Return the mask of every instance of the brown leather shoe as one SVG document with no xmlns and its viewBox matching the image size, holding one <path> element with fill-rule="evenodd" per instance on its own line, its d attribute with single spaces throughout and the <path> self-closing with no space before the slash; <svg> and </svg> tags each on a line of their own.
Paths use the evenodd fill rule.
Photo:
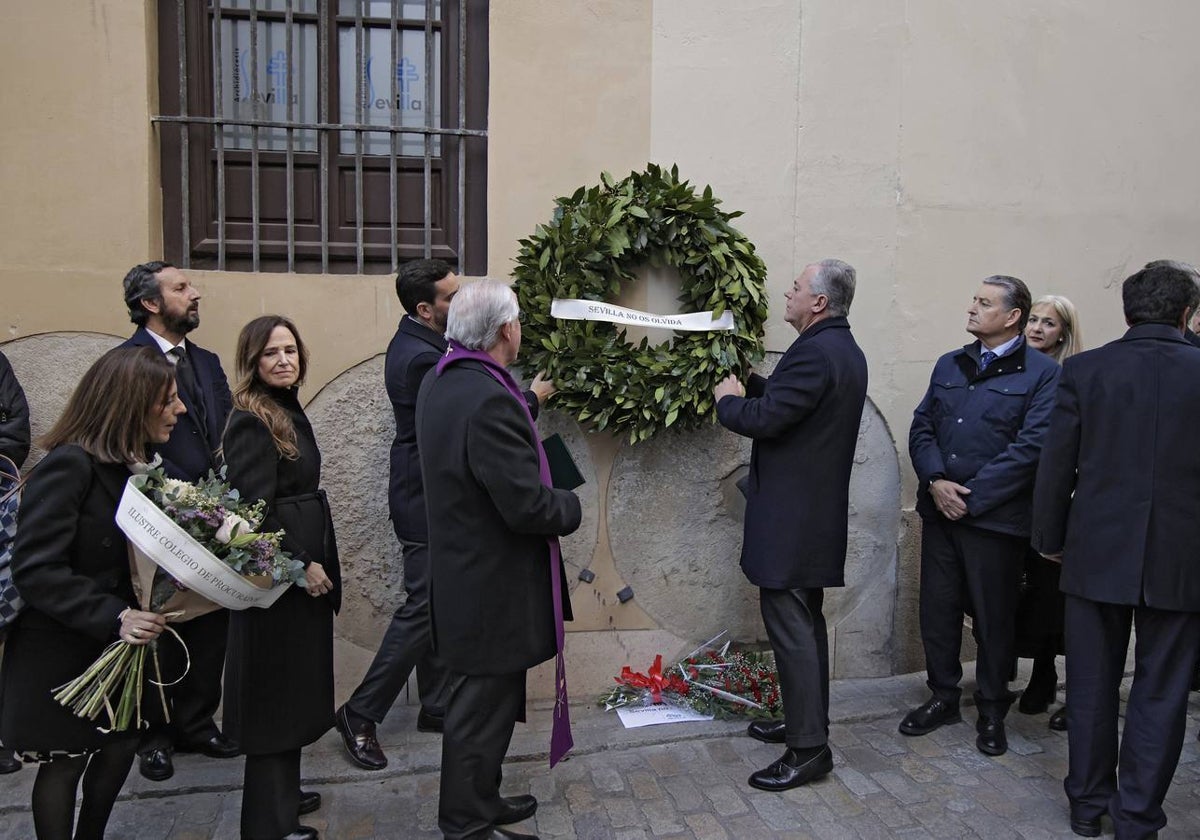
<svg viewBox="0 0 1200 840">
<path fill-rule="evenodd" d="M 379 770 L 387 767 L 388 761 L 377 740 L 375 723 L 369 721 L 360 727 L 358 731 L 353 731 L 344 705 L 335 712 L 335 728 L 341 736 L 343 744 L 351 761 L 365 770 Z"/>
</svg>

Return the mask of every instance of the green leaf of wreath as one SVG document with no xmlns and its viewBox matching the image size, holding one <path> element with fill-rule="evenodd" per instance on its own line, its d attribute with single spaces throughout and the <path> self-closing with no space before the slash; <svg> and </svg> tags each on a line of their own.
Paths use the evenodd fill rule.
<svg viewBox="0 0 1200 840">
<path fill-rule="evenodd" d="M 553 406 L 637 442 L 666 428 L 693 429 L 716 418 L 711 389 L 730 372 L 742 376 L 763 354 L 762 336 L 766 317 L 765 266 L 751 242 L 729 223 L 741 213 L 724 213 L 707 185 L 701 195 L 686 181 L 680 181 L 676 165 L 667 170 L 650 163 L 644 172 L 634 172 L 620 182 L 603 172 L 600 185 L 578 188 L 568 197 L 558 197 L 553 217 L 520 243 L 513 283 L 522 310 L 526 315 L 523 365 L 528 369 L 547 371 L 558 387 Z M 735 329 L 729 331 L 677 332 L 670 345 L 626 344 L 622 325 L 550 318 L 549 303 L 554 298 L 612 299 L 640 264 L 673 266 L 681 276 L 681 311 L 733 312 Z"/>
</svg>

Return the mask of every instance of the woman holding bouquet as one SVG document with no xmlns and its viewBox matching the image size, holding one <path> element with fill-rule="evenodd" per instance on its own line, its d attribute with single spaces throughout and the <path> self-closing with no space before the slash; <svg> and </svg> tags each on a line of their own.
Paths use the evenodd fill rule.
<svg viewBox="0 0 1200 840">
<path fill-rule="evenodd" d="M 10 631 L 0 677 L 0 737 L 26 761 L 40 763 L 32 793 L 32 814 L 38 840 L 96 840 L 103 837 L 113 805 L 131 766 L 138 742 L 137 730 L 105 734 L 52 699 L 52 690 L 82 674 L 112 641 L 144 646 L 160 635 L 166 623 L 161 615 L 136 609 L 126 538 L 113 520 L 132 463 L 146 461 L 150 445 L 165 443 L 184 407 L 178 397 L 172 366 L 156 348 L 117 348 L 103 355 L 83 376 L 56 425 L 38 442 L 50 452 L 30 475 L 24 493 L 12 561 L 14 581 L 26 604 Z M 76 822 L 76 794 L 82 778 L 83 797 Z"/>
<path fill-rule="evenodd" d="M 264 499 L 267 508 L 262 530 L 285 530 L 282 547 L 306 565 L 306 588 L 291 587 L 268 609 L 253 608 L 231 614 L 225 681 L 225 731 L 241 745 L 246 755 L 241 826 L 243 840 L 313 840 L 317 830 L 299 825 L 301 748 L 319 739 L 333 724 L 333 615 L 340 605 L 339 566 L 328 505 L 319 486 L 321 459 L 311 427 L 296 396 L 307 370 L 307 352 L 292 321 L 280 316 L 262 316 L 245 325 L 239 336 L 236 353 L 238 378 L 233 395 L 234 407 L 222 442 L 229 481 L 245 499 Z M 314 793 L 304 798 L 319 801 Z"/>
<path fill-rule="evenodd" d="M 1026 557 L 1021 598 L 1016 615 L 1016 648 L 1018 657 L 1034 659 L 1030 680 L 1018 702 L 1018 710 L 1025 714 L 1041 714 L 1055 700 L 1057 687 L 1056 655 L 1064 652 L 1064 597 L 1059 590 L 1061 564 L 1045 559 L 1031 548 Z M 1030 347 L 1048 355 L 1061 365 L 1068 358 L 1083 349 L 1077 309 L 1066 297 L 1048 294 L 1033 302 L 1025 331 L 1025 338 Z M 1065 704 L 1049 718 L 1050 729 L 1066 730 L 1066 708 Z"/>
</svg>

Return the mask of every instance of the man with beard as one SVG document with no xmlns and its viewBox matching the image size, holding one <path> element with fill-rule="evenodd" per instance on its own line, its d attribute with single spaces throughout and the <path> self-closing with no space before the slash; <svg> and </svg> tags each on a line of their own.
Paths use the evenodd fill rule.
<svg viewBox="0 0 1200 840">
<path fill-rule="evenodd" d="M 124 296 L 130 319 L 138 328 L 124 346 L 157 346 L 175 366 L 179 395 L 187 410 L 179 419 L 167 443 L 154 447 L 168 476 L 194 483 L 219 467 L 216 451 L 232 404 L 230 390 L 218 357 L 185 338 L 199 323 L 199 294 L 182 271 L 167 262 L 153 261 L 133 267 L 124 278 Z M 228 619 L 227 610 L 220 609 L 206 615 L 175 625 L 190 654 L 190 669 L 180 682 L 166 689 L 172 710 L 170 726 L 157 726 L 145 735 L 139 751 L 139 772 L 148 779 L 160 782 L 173 776 L 172 751 L 199 752 L 214 758 L 231 758 L 239 753 L 237 745 L 223 736 L 212 718 L 220 704 Z M 165 675 L 181 673 L 185 667 L 182 650 L 170 642 L 160 647 Z"/>
<path fill-rule="evenodd" d="M 385 384 L 394 412 L 396 431 L 390 454 L 389 513 L 403 553 L 403 580 L 407 598 L 394 614 L 367 674 L 335 716 L 335 723 L 351 761 L 367 770 L 384 769 L 388 761 L 378 742 L 375 729 L 391 709 L 415 666 L 421 705 L 416 722 L 419 732 L 441 732 L 450 686 L 446 669 L 431 653 L 429 610 L 429 542 L 424 493 L 416 436 L 415 419 L 416 398 L 423 379 L 447 351 L 445 335 L 449 307 L 459 288 L 459 280 L 446 262 L 435 258 L 407 262 L 396 276 L 396 294 L 406 313 L 389 345 L 385 362 Z M 554 391 L 552 384 L 538 378 L 524 395 L 534 418 L 540 406 Z"/>
</svg>

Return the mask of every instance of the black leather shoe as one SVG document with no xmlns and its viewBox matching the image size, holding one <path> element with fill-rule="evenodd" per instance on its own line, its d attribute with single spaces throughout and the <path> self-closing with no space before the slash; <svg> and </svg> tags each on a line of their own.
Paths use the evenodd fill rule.
<svg viewBox="0 0 1200 840">
<path fill-rule="evenodd" d="M 239 745 L 219 732 L 205 740 L 193 742 L 182 742 L 176 745 L 176 752 L 187 753 L 198 753 L 208 757 L 221 759 L 237 757 L 241 752 Z"/>
<path fill-rule="evenodd" d="M 800 786 L 820 778 L 830 773 L 833 768 L 832 752 L 826 745 L 817 754 L 806 760 L 801 760 L 796 750 L 788 749 L 781 758 L 763 770 L 758 771 L 750 776 L 748 782 L 750 786 L 764 791 L 779 792 Z"/>
<path fill-rule="evenodd" d="M 432 733 L 442 733 L 444 730 L 444 715 L 440 715 L 429 712 L 422 706 L 418 712 L 417 721 L 417 728 L 419 732 Z"/>
<path fill-rule="evenodd" d="M 495 825 L 507 825 L 523 821 L 533 816 L 537 812 L 538 802 L 533 795 L 519 795 L 512 797 L 501 797 L 504 810 L 492 820 Z"/>
<path fill-rule="evenodd" d="M 1051 730 L 1058 731 L 1067 731 L 1067 706 L 1063 705 L 1051 715 L 1048 722 L 1048 726 Z"/>
<path fill-rule="evenodd" d="M 281 840 L 319 840 L 319 833 L 317 829 L 307 826 L 302 825 L 296 830 L 289 833 Z"/>
<path fill-rule="evenodd" d="M 1078 815 L 1074 808 L 1071 808 L 1070 829 L 1077 835 L 1087 837 L 1098 837 L 1102 834 L 1101 818 L 1097 817 L 1089 818 Z"/>
<path fill-rule="evenodd" d="M 979 751 L 990 756 L 999 756 L 1004 754 L 1008 748 L 1004 723 L 1002 719 L 981 715 L 977 723 L 977 730 L 978 734 L 976 743 Z"/>
<path fill-rule="evenodd" d="M 933 697 L 921 706 L 911 711 L 904 717 L 899 726 L 899 733 L 911 736 L 920 736 L 930 733 L 944 725 L 962 722 L 962 717 L 959 708 L 956 704 L 951 704 Z"/>
<path fill-rule="evenodd" d="M 174 773 L 172 756 L 169 749 L 160 748 L 151 750 L 139 756 L 139 772 L 145 778 L 152 781 L 164 781 L 172 777 Z"/>
<path fill-rule="evenodd" d="M 780 744 L 786 742 L 786 728 L 784 720 L 763 720 L 750 723 L 746 733 L 751 737 L 762 742 Z"/>
<path fill-rule="evenodd" d="M 388 761 L 377 740 L 375 723 L 369 721 L 356 732 L 352 730 L 345 706 L 341 706 L 335 714 L 335 727 L 341 736 L 343 744 L 350 759 L 358 766 L 368 770 L 379 770 L 387 767 Z"/>
<path fill-rule="evenodd" d="M 17 772 L 22 768 L 22 762 L 18 759 L 10 752 L 6 752 L 0 755 L 0 775 L 9 774 Z"/>
<path fill-rule="evenodd" d="M 301 816 L 314 812 L 320 809 L 322 802 L 321 794 L 317 792 L 307 791 L 301 790 L 298 809 L 298 815 Z"/>
</svg>

